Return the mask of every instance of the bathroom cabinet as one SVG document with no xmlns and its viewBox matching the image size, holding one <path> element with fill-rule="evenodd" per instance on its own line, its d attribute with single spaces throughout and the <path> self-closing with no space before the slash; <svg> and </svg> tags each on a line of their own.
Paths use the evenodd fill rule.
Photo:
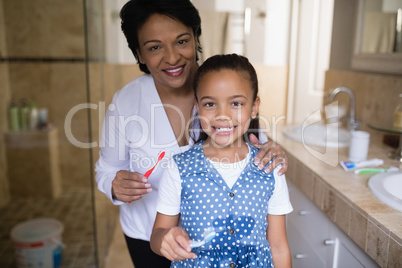
<svg viewBox="0 0 402 268">
<path fill-rule="evenodd" d="M 288 182 L 290 197 L 294 210 L 287 216 L 287 232 L 292 258 L 293 268 L 316 267 L 352 267 L 356 268 L 363 267 L 380 267 L 362 250 L 341 230 L 312 202 L 303 194 L 290 182 Z"/>
</svg>

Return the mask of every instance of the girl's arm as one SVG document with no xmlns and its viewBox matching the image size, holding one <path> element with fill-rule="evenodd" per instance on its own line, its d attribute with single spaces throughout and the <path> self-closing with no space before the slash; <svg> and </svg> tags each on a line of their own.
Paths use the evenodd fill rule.
<svg viewBox="0 0 402 268">
<path fill-rule="evenodd" d="M 268 214 L 267 219 L 268 224 L 267 231 L 267 239 L 271 247 L 272 257 L 275 268 L 292 268 L 290 251 L 287 238 L 286 231 L 286 215 L 272 215 Z"/>
<path fill-rule="evenodd" d="M 177 227 L 179 222 L 180 214 L 172 216 L 168 215 L 162 214 L 158 212 L 156 218 L 153 229 L 150 242 L 151 248 L 156 254 L 161 255 L 172 261 L 176 261 L 181 260 L 192 258 L 196 258 L 196 254 L 192 253 L 190 245 L 191 240 L 190 240 L 188 235 L 181 227 Z"/>
</svg>

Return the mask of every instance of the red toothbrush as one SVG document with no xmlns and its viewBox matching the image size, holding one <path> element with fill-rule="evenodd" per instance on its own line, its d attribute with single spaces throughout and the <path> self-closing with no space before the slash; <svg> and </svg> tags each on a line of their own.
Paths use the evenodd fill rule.
<svg viewBox="0 0 402 268">
<path fill-rule="evenodd" d="M 144 175 L 147 179 L 151 174 L 160 161 L 165 155 L 165 151 L 160 151 L 162 152 L 159 152 L 157 161 L 153 167 L 147 171 Z"/>
</svg>

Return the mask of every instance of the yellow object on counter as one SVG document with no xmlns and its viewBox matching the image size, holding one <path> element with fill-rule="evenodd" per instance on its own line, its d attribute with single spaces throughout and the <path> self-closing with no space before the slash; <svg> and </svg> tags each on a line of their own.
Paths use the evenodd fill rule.
<svg viewBox="0 0 402 268">
<path fill-rule="evenodd" d="M 395 110 L 394 117 L 394 121 L 393 126 L 397 128 L 402 128 L 402 94 L 400 94 L 399 97 L 399 102 Z"/>
</svg>

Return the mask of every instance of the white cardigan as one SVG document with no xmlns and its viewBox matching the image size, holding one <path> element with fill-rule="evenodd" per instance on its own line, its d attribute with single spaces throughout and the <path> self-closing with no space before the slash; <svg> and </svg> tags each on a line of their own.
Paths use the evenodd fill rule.
<svg viewBox="0 0 402 268">
<path fill-rule="evenodd" d="M 179 147 L 172 129 L 154 84 L 153 76 L 143 75 L 129 83 L 115 94 L 112 102 L 108 108 L 102 130 L 102 135 L 100 143 L 101 150 L 99 159 L 96 164 L 96 177 L 98 188 L 103 193 L 116 205 L 120 205 L 120 220 L 124 234 L 133 238 L 149 241 L 156 214 L 156 203 L 160 178 L 163 168 L 166 168 L 168 161 L 174 154 L 185 151 L 191 146 Z M 111 191 L 112 183 L 118 170 L 129 170 L 144 174 L 156 161 L 158 154 L 161 150 L 165 150 L 166 154 L 164 158 L 150 176 L 149 181 L 152 187 L 152 191 L 139 200 L 131 203 L 126 203 L 113 199 Z"/>
</svg>

